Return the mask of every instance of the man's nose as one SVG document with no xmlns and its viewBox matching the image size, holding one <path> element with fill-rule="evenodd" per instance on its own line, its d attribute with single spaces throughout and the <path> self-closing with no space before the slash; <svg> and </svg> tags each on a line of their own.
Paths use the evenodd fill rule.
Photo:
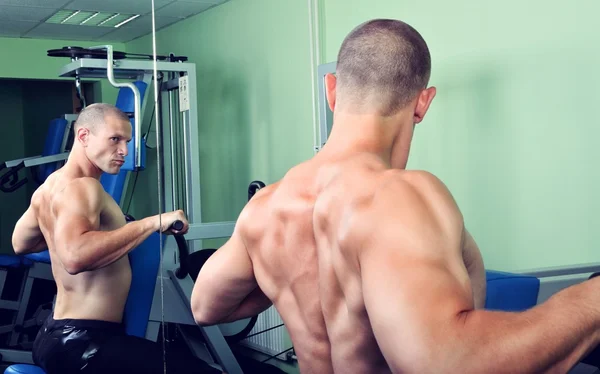
<svg viewBox="0 0 600 374">
<path fill-rule="evenodd" d="M 120 147 L 119 150 L 119 154 L 125 157 L 126 156 L 128 155 L 128 148 L 126 143 L 125 145 Z"/>
</svg>

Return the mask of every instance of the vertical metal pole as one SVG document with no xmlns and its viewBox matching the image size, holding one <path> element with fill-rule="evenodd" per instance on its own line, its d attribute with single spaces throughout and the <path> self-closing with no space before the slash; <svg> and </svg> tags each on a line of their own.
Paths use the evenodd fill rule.
<svg viewBox="0 0 600 374">
<path fill-rule="evenodd" d="M 137 87 L 132 83 L 117 83 L 114 77 L 113 64 L 113 49 L 112 45 L 106 45 L 102 46 L 88 47 L 92 50 L 101 49 L 107 49 L 107 77 L 109 81 L 113 86 L 118 88 L 123 87 L 128 87 L 134 92 L 134 124 L 135 128 L 134 135 L 135 148 L 134 161 L 135 170 L 141 169 L 141 149 L 142 145 L 141 138 L 141 95 Z"/>
<path fill-rule="evenodd" d="M 189 110 L 182 113 L 182 123 L 183 143 L 184 147 L 183 152 L 183 160 L 185 160 L 185 163 L 189 163 L 193 162 L 190 157 L 189 147 L 190 147 L 189 123 L 188 118 Z M 183 187 L 185 199 L 185 206 L 187 212 L 190 208 L 191 202 L 190 195 L 187 190 L 191 188 L 191 180 L 188 167 L 184 167 L 184 180 Z"/>
<path fill-rule="evenodd" d="M 174 105 L 173 98 L 173 91 L 169 90 L 168 94 L 169 98 L 169 102 L 168 106 L 169 110 L 169 126 L 170 136 L 171 172 L 172 202 L 173 210 L 180 208 L 177 194 L 177 179 L 175 155 L 176 146 L 175 142 L 176 138 L 175 133 L 175 122 L 173 106 Z M 172 79 L 172 73 L 168 73 L 169 80 Z"/>
</svg>

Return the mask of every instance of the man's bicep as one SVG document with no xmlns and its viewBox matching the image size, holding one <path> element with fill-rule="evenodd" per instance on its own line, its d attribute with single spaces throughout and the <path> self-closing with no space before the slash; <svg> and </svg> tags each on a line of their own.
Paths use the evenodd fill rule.
<svg viewBox="0 0 600 374">
<path fill-rule="evenodd" d="M 219 279 L 216 286 L 221 289 L 224 293 L 232 293 L 234 298 L 238 292 L 244 294 L 249 290 L 255 289 L 256 284 L 251 260 L 242 240 L 238 234 L 234 234 L 227 242 L 208 259 L 202 269 L 204 279 L 205 278 Z"/>
<path fill-rule="evenodd" d="M 83 234 L 90 231 L 94 231 L 100 229 L 100 199 L 90 191 L 83 191 L 78 190 L 72 191 L 72 195 L 64 195 L 56 199 L 53 204 L 54 226 L 53 236 L 56 250 L 59 255 L 63 254 L 79 242 Z"/>
<path fill-rule="evenodd" d="M 204 263 L 195 283 L 192 298 L 192 307 L 195 314 L 201 315 L 208 319 L 217 318 L 222 318 L 233 311 L 257 286 L 252 264 L 243 241 L 238 233 L 234 233 L 234 235 Z"/>
<path fill-rule="evenodd" d="M 450 269 L 451 265 L 442 258 L 423 255 L 417 256 L 402 256 L 397 248 L 373 250 L 361 260 L 361 271 L 364 302 L 375 337 L 388 363 L 395 371 L 416 370 L 431 359 L 438 340 L 444 332 L 444 328 L 454 321 L 457 315 L 462 311 L 469 308 L 471 298 L 466 293 L 466 287 Z"/>
<path fill-rule="evenodd" d="M 471 234 L 465 229 L 464 232 L 465 237 L 463 245 L 463 258 L 470 278 L 473 291 L 474 304 L 476 309 L 481 309 L 485 307 L 486 291 L 486 278 L 484 262 L 479 248 Z"/>
</svg>

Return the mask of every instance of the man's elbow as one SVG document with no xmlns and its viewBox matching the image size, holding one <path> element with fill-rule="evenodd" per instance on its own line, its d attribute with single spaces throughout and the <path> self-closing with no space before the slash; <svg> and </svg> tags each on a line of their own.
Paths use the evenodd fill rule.
<svg viewBox="0 0 600 374">
<path fill-rule="evenodd" d="M 79 256 L 68 255 L 61 259 L 62 266 L 68 274 L 72 275 L 76 275 L 83 272 L 87 270 L 87 267 L 83 260 Z"/>
<path fill-rule="evenodd" d="M 211 313 L 210 307 L 208 307 L 206 303 L 199 302 L 196 300 L 192 300 L 192 312 L 194 319 L 195 323 L 200 326 L 208 326 L 217 324 L 219 321 L 216 317 L 214 313 Z"/>
</svg>

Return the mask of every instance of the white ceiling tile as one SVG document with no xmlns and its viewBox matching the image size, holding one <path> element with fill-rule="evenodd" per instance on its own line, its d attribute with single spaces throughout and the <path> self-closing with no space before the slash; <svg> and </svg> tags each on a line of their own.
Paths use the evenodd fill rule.
<svg viewBox="0 0 600 374">
<path fill-rule="evenodd" d="M 129 14 L 146 14 L 152 12 L 152 4 L 151 0 L 74 0 L 65 7 L 65 9 L 78 10 L 88 10 L 108 12 L 115 12 Z M 155 0 L 155 8 L 157 9 L 173 1 L 174 0 Z"/>
<path fill-rule="evenodd" d="M 107 27 L 85 26 L 74 25 L 56 24 L 42 23 L 25 35 L 26 37 L 37 38 L 51 38 L 73 40 L 90 40 L 95 39 L 110 32 L 112 29 Z"/>
<path fill-rule="evenodd" d="M 32 7 L 53 8 L 62 8 L 66 4 L 72 0 L 0 0 L 0 5 L 4 5 L 25 6 Z"/>
<path fill-rule="evenodd" d="M 147 34 L 151 31 L 148 29 L 128 28 L 119 28 L 95 40 L 99 41 L 122 42 L 128 42 L 132 40 Z"/>
<path fill-rule="evenodd" d="M 176 1 L 176 2 L 169 4 L 162 8 L 156 11 L 156 15 L 171 17 L 184 18 L 188 17 L 206 10 L 214 6 L 214 3 L 197 2 L 192 2 Z"/>
<path fill-rule="evenodd" d="M 5 5 L 0 5 L 0 21 L 10 20 L 27 21 L 34 21 L 39 22 L 47 18 L 55 13 L 55 9 L 40 8 L 32 7 L 11 6 Z"/>
<path fill-rule="evenodd" d="M 3 20 L 0 23 L 0 35 L 5 36 L 20 36 L 25 33 L 29 30 L 36 26 L 37 22 L 24 21 L 16 20 Z"/>
</svg>

